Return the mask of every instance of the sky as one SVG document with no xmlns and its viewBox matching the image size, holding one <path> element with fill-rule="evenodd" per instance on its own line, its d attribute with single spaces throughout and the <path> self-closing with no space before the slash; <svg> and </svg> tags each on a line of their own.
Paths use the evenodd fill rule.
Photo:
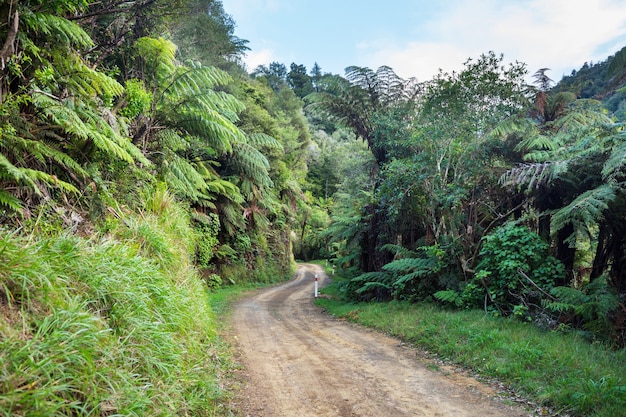
<svg viewBox="0 0 626 417">
<path fill-rule="evenodd" d="M 224 10 L 236 21 L 235 36 L 250 41 L 244 61 L 249 71 L 272 62 L 284 63 L 288 70 L 292 62 L 306 66 L 308 72 L 316 62 L 323 72 L 343 75 L 346 67 L 354 65 L 374 69 L 386 64 L 403 78 L 416 77 L 418 81 L 428 81 L 441 69 L 448 72 L 461 70 L 466 60 L 491 51 L 504 55 L 504 63 L 523 62 L 531 75 L 541 68 L 549 68 L 547 75 L 556 81 L 584 64 L 603 61 L 626 45 L 626 0 L 311 0 L 222 0 Z"/>
</svg>

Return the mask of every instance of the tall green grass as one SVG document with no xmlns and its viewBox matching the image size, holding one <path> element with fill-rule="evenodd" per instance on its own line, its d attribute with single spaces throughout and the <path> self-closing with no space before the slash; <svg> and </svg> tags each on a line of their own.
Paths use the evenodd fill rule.
<svg viewBox="0 0 626 417">
<path fill-rule="evenodd" d="M 545 405 L 573 416 L 626 417 L 626 350 L 614 351 L 599 344 L 591 344 L 574 334 L 558 332 L 542 331 L 530 324 L 510 319 L 495 318 L 480 311 L 448 311 L 431 304 L 411 304 L 402 302 L 353 304 L 344 302 L 335 297 L 317 299 L 318 303 L 334 314 L 398 337 L 430 352 L 445 360 L 474 370 L 485 376 L 503 381 L 515 390 Z M 336 294 L 337 288 L 332 286 L 324 291 Z"/>
<path fill-rule="evenodd" d="M 79 415 L 102 416 L 122 415 L 135 416 L 202 416 L 225 415 L 222 405 L 225 395 L 222 376 L 229 368 L 222 345 L 215 335 L 215 321 L 207 299 L 206 289 L 190 261 L 194 238 L 185 210 L 165 194 L 149 196 L 160 201 L 148 201 L 146 212 L 136 216 L 127 214 L 109 223 L 107 234 L 87 239 L 66 235 L 39 239 L 34 236 L 22 236 L 0 229 L 0 416 L 58 416 Z"/>
</svg>

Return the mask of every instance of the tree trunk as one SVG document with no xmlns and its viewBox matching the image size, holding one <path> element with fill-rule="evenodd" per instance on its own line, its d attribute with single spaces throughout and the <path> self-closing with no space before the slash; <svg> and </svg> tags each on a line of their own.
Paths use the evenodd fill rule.
<svg viewBox="0 0 626 417">
<path fill-rule="evenodd" d="M 574 233 L 574 228 L 573 224 L 569 223 L 558 232 L 557 237 L 556 258 L 560 260 L 565 266 L 566 276 L 563 282 L 554 283 L 558 286 L 565 286 L 572 282 L 574 275 L 574 264 L 576 251 L 576 247 L 572 248 L 565 240 Z"/>
</svg>

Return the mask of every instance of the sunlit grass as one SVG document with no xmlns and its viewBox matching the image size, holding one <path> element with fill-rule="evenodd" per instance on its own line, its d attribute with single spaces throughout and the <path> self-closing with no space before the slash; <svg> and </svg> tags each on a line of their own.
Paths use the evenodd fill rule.
<svg viewBox="0 0 626 417">
<path fill-rule="evenodd" d="M 68 235 L 39 239 L 35 236 L 23 237 L 0 229 L 0 416 L 30 416 L 107 415 L 152 416 L 189 415 L 200 416 L 227 415 L 222 406 L 226 394 L 222 379 L 229 366 L 222 351 L 223 343 L 216 336 L 216 321 L 209 305 L 206 289 L 190 261 L 193 234 L 182 210 L 172 203 L 152 205 L 162 212 L 151 211 L 138 217 L 128 216 L 105 235 L 87 240 Z"/>
<path fill-rule="evenodd" d="M 379 303 L 346 303 L 335 297 L 317 299 L 317 303 L 330 311 L 333 315 L 348 319 L 398 337 L 427 351 L 446 361 L 474 370 L 484 377 L 494 378 L 507 384 L 513 389 L 557 410 L 567 412 L 577 416 L 611 417 L 626 416 L 626 350 L 615 351 L 598 344 L 591 344 L 573 334 L 540 330 L 532 325 L 511 319 L 496 318 L 479 311 L 456 311 L 444 310 L 433 304 L 412 304 L 401 302 Z M 331 286 L 323 291 L 337 294 L 337 287 Z"/>
</svg>

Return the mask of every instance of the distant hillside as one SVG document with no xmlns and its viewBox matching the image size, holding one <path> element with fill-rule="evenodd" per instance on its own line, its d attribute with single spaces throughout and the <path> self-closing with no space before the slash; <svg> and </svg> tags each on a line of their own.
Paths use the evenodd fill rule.
<svg viewBox="0 0 626 417">
<path fill-rule="evenodd" d="M 590 98 L 601 100 L 608 111 L 620 120 L 626 120 L 626 86 L 626 46 L 623 49 L 599 63 L 592 63 L 585 62 L 578 71 L 573 70 L 570 76 L 565 76 L 554 86 L 553 90 L 558 92 L 565 91 L 573 92 L 580 98 Z"/>
</svg>

